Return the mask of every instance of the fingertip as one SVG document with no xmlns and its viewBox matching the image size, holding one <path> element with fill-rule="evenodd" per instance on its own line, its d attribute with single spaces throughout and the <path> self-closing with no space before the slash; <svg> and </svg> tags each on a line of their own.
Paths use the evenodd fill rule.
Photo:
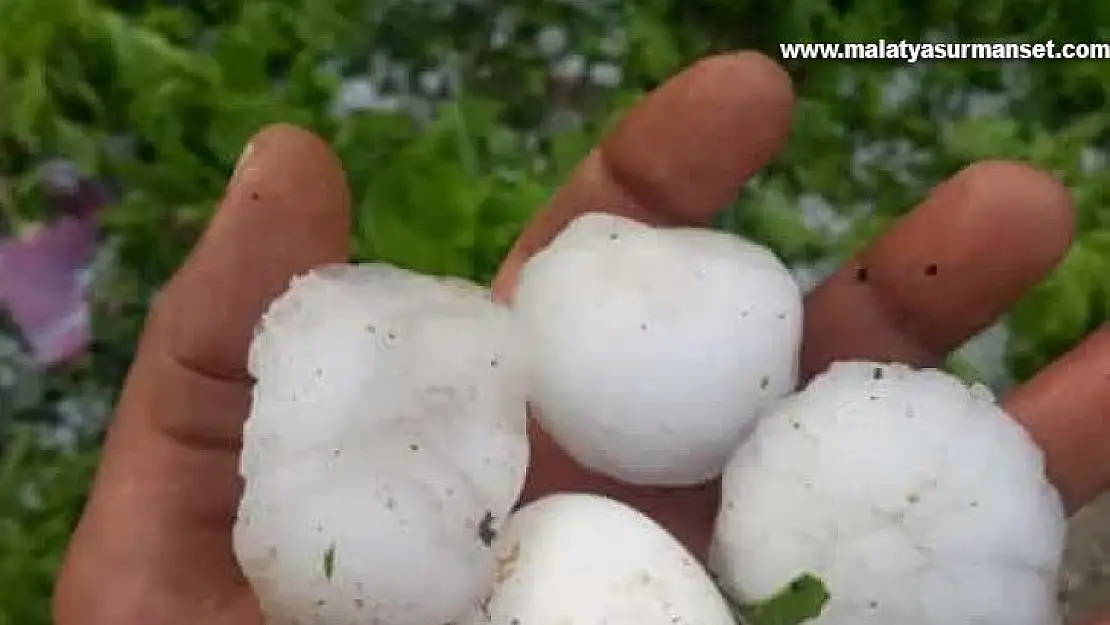
<svg viewBox="0 0 1110 625">
<path fill-rule="evenodd" d="M 741 50 L 710 55 L 697 61 L 679 75 L 679 80 L 684 75 L 694 76 L 698 81 L 728 81 L 742 75 L 744 85 L 754 96 L 776 106 L 792 106 L 795 97 L 791 76 L 784 66 L 759 51 L 749 50 Z"/>
<path fill-rule="evenodd" d="M 160 316 L 167 319 L 161 331 L 168 334 L 167 349 L 173 350 L 173 356 L 200 371 L 219 377 L 242 377 L 247 348 L 255 323 L 271 301 L 286 289 L 291 277 L 319 265 L 347 260 L 351 198 L 342 164 L 326 142 L 313 132 L 288 124 L 275 124 L 262 128 L 247 144 L 220 203 L 202 237 L 159 299 Z"/>
<path fill-rule="evenodd" d="M 576 167 L 570 178 L 519 237 L 505 259 L 493 284 L 495 296 L 507 299 L 519 268 L 572 220 L 587 211 L 605 211 L 657 225 L 706 225 L 710 219 L 736 197 L 739 188 L 780 150 L 790 130 L 794 96 L 789 74 L 773 60 L 757 52 L 746 51 L 713 55 L 698 61 L 666 82 L 625 115 L 607 137 Z"/>
<path fill-rule="evenodd" d="M 745 179 L 762 167 L 781 150 L 791 131 L 796 98 L 792 77 L 784 66 L 760 52 L 747 50 L 710 56 L 689 70 L 697 75 L 698 82 L 711 89 L 713 85 L 730 90 L 734 105 L 749 115 L 746 141 L 751 147 L 754 155 L 749 157 L 750 170 L 745 170 Z"/>
<path fill-rule="evenodd" d="M 1019 225 L 1026 232 L 1039 234 L 1040 240 L 1038 247 L 1049 266 L 1054 266 L 1066 253 L 1073 241 L 1076 225 L 1076 215 L 1070 192 L 1056 177 L 1045 171 L 1026 163 L 1015 161 L 992 160 L 979 162 L 966 167 L 953 177 L 951 183 L 966 185 L 970 201 L 979 205 L 993 207 L 998 217 Z"/>
<path fill-rule="evenodd" d="M 600 155 L 609 176 L 640 206 L 652 213 L 680 223 L 702 224 L 734 198 L 740 186 L 780 151 L 790 131 L 794 95 L 790 77 L 782 67 L 762 54 L 747 51 L 714 55 L 700 60 L 654 91 L 642 104 L 630 111 L 600 146 Z"/>
<path fill-rule="evenodd" d="M 750 83 L 757 86 L 756 92 L 778 110 L 786 109 L 787 114 L 791 111 L 795 101 L 795 95 L 792 77 L 784 66 L 759 51 L 746 50 L 709 57 L 704 62 L 718 62 L 725 66 L 734 65 L 733 72 L 740 71 L 744 73 Z M 789 115 L 785 115 L 787 124 L 789 121 Z"/>
<path fill-rule="evenodd" d="M 315 181 L 313 186 L 332 191 L 341 190 L 344 196 L 347 192 L 345 174 L 341 163 L 329 144 L 317 134 L 302 127 L 287 123 L 275 123 L 264 126 L 248 140 L 229 182 L 227 190 L 229 194 L 241 183 L 252 180 L 252 175 L 259 171 L 265 171 L 272 163 L 287 161 L 312 163 L 311 167 L 305 169 L 315 175 L 323 175 L 322 179 Z M 340 204 L 349 203 L 344 197 Z"/>
</svg>

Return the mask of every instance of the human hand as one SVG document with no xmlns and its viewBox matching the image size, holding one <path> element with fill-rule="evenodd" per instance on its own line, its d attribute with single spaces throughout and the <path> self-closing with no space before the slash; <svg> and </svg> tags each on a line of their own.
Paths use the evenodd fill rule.
<svg viewBox="0 0 1110 625">
<path fill-rule="evenodd" d="M 251 382 L 244 369 L 247 349 L 256 319 L 292 276 L 320 264 L 346 261 L 350 198 L 340 163 L 319 139 L 289 126 L 264 129 L 250 144 L 204 237 L 153 306 L 105 446 L 89 502 L 70 546 L 56 589 L 54 608 L 57 625 L 260 625 L 259 608 L 234 559 L 230 537 L 241 487 L 237 469 L 242 426 L 249 410 Z M 1048 176 L 1016 163 L 982 163 L 964 170 L 938 188 L 902 222 L 846 264 L 807 297 L 802 372 L 807 378 L 839 358 L 894 360 L 922 366 L 938 365 L 949 351 L 992 322 L 1056 265 L 1072 241 L 1073 215 L 1066 191 Z M 601 208 L 656 224 L 702 224 L 734 197 L 740 186 L 778 151 L 788 134 L 793 95 L 785 72 L 764 57 L 748 53 L 711 58 L 682 73 L 643 102 L 581 164 L 511 249 L 494 284 L 495 294 L 507 296 L 521 264 L 579 212 Z M 1105 328 L 1005 399 L 1005 404 L 1046 450 L 1050 476 L 1073 511 L 1110 486 L 1110 332 Z M 560 490 L 593 491 L 634 505 L 660 522 L 697 553 L 704 553 L 717 507 L 717 484 L 685 489 L 640 488 L 619 484 L 576 467 L 543 433 L 533 428 L 533 461 L 524 497 L 529 500 Z"/>
</svg>

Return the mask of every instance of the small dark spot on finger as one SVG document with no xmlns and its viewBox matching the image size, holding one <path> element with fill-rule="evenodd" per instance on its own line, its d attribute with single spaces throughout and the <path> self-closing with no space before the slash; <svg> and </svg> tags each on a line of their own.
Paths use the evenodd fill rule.
<svg viewBox="0 0 1110 625">
<path fill-rule="evenodd" d="M 935 264 L 930 264 L 925 267 L 924 273 L 928 276 L 933 276 L 937 275 L 938 271 L 938 266 Z"/>
<path fill-rule="evenodd" d="M 856 280 L 859 282 L 866 282 L 869 277 L 869 272 L 868 268 L 864 266 L 861 266 L 856 269 Z"/>
<path fill-rule="evenodd" d="M 256 191 L 250 193 L 250 199 L 256 201 L 260 199 L 260 194 Z"/>
</svg>

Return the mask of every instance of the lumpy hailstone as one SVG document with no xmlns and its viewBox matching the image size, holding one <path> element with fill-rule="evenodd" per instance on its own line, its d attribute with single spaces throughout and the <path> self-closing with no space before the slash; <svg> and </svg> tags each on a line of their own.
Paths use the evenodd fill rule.
<svg viewBox="0 0 1110 625">
<path fill-rule="evenodd" d="M 549 246 L 523 266 L 511 304 L 522 320 L 534 358 L 533 401 L 544 429 L 581 465 L 626 482 L 643 485 L 679 486 L 700 483 L 716 477 L 762 407 L 792 390 L 796 381 L 802 314 L 801 293 L 786 267 L 767 249 L 725 233 L 692 228 L 658 229 L 616 216 L 593 213 L 575 219 Z"/>
<path fill-rule="evenodd" d="M 557 494 L 535 501 L 512 515 L 497 542 L 498 570 L 493 595 L 483 609 L 458 625 L 590 625 L 735 625 L 728 604 L 701 565 L 668 532 L 641 513 L 621 503 L 598 496 L 582 494 Z"/>
<path fill-rule="evenodd" d="M 271 625 L 346 625 L 350 624 L 435 625 L 451 621 L 487 595 L 495 567 L 491 541 L 520 494 L 529 455 L 525 427 L 525 357 L 511 312 L 491 302 L 487 291 L 471 284 L 416 275 L 384 265 L 323 267 L 293 281 L 289 290 L 270 307 L 251 346 L 249 368 L 256 381 L 251 415 L 245 426 L 241 470 L 246 484 L 234 533 L 234 549 Z"/>
<path fill-rule="evenodd" d="M 863 362 L 837 363 L 765 419 L 732 459 L 724 474 L 722 506 L 716 529 L 710 564 L 732 594 L 743 601 L 756 601 L 773 594 L 803 572 L 821 577 L 832 597 L 813 625 L 1049 625 L 1059 623 L 1055 592 L 1067 525 L 1060 498 L 1045 476 L 1042 453 L 1022 427 L 996 405 L 986 388 L 966 385 L 942 372 Z"/>
</svg>

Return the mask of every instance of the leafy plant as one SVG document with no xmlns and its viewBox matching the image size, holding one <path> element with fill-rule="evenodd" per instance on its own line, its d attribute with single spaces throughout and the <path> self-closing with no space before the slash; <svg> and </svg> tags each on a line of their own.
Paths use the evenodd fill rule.
<svg viewBox="0 0 1110 625">
<path fill-rule="evenodd" d="M 948 0 L 909 4 L 889 0 L 743 1 L 397 0 L 4 0 L 0 5 L 0 208 L 6 232 L 45 215 L 48 206 L 39 182 L 43 160 L 60 156 L 73 160 L 86 175 L 113 182 L 122 195 L 105 216 L 104 234 L 118 246 L 117 268 L 100 293 L 93 353 L 75 368 L 38 377 L 51 392 L 29 409 L 0 402 L 0 423 L 57 421 L 59 398 L 91 390 L 109 400 L 122 381 L 149 298 L 172 272 L 201 231 L 245 139 L 267 122 L 288 121 L 312 128 L 330 141 L 344 159 L 358 206 L 352 241 L 356 258 L 378 258 L 416 269 L 488 279 L 516 234 L 619 112 L 674 72 L 706 53 L 740 47 L 761 49 L 775 58 L 782 42 L 1013 38 L 1021 40 L 1096 41 L 1104 39 L 1110 5 L 1094 2 L 990 0 L 973 6 Z M 1005 372 L 1023 380 L 1107 318 L 1107 290 L 1110 177 L 1105 173 L 1110 65 L 1093 60 L 1068 62 L 899 64 L 796 61 L 787 63 L 799 95 L 793 136 L 785 151 L 721 217 L 720 225 L 757 238 L 800 267 L 825 267 L 843 258 L 910 208 L 933 185 L 976 158 L 1024 158 L 1056 172 L 1073 192 L 1081 230 L 1076 248 L 1050 280 L 1022 301 L 1009 319 Z M 16 426 L 0 433 L 5 461 L 24 452 L 0 494 L 0 623 L 46 624 L 50 579 L 79 506 L 98 444 L 94 427 L 74 454 L 53 449 Z M 21 494 L 38 483 L 42 505 L 30 507 Z"/>
</svg>

